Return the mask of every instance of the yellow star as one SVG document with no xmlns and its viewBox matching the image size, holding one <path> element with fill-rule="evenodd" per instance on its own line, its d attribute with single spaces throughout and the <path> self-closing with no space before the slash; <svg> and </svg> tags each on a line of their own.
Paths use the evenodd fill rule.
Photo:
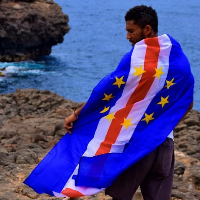
<svg viewBox="0 0 200 200">
<path fill-rule="evenodd" d="M 124 85 L 125 83 L 123 80 L 124 76 L 123 76 L 120 78 L 116 77 L 116 82 L 112 84 L 114 85 L 118 85 L 119 89 L 123 83 Z"/>
<path fill-rule="evenodd" d="M 104 97 L 105 95 L 104 99 L 101 100 L 104 100 L 109 101 L 110 99 L 114 97 L 113 95 L 112 97 L 112 93 L 109 95 L 108 95 L 104 93 Z"/>
<path fill-rule="evenodd" d="M 104 113 L 108 111 L 110 107 L 111 106 L 106 107 L 105 105 L 104 109 L 99 113 Z"/>
<path fill-rule="evenodd" d="M 111 122 L 113 118 L 114 119 L 115 119 L 114 114 L 115 113 L 110 113 L 109 115 L 105 116 L 106 120 L 107 118 L 109 122 Z"/>
<path fill-rule="evenodd" d="M 145 72 L 142 68 L 142 64 L 141 66 L 137 68 L 138 67 L 133 67 L 135 68 L 135 72 L 131 75 L 134 75 L 132 76 L 137 75 L 139 79 L 141 75 L 146 72 L 146 70 Z"/>
<path fill-rule="evenodd" d="M 155 118 L 152 117 L 154 113 L 153 113 L 149 115 L 145 113 L 145 118 L 140 121 L 146 121 L 147 125 L 151 119 L 152 120 Z"/>
<path fill-rule="evenodd" d="M 124 118 L 124 122 L 120 125 L 123 125 L 125 128 L 126 130 L 128 127 L 133 125 L 131 122 L 132 118 L 128 119 Z"/>
<path fill-rule="evenodd" d="M 170 97 L 168 96 L 165 98 L 161 97 L 161 101 L 158 103 L 156 104 L 161 104 L 162 105 L 162 109 L 166 103 L 169 103 L 168 98 Z"/>
<path fill-rule="evenodd" d="M 174 79 L 174 77 L 171 81 L 167 81 L 166 79 L 167 85 L 164 87 L 167 87 L 168 90 L 172 85 L 176 84 L 172 82 L 175 80 Z"/>
<path fill-rule="evenodd" d="M 155 68 L 156 72 L 157 73 L 153 76 L 155 77 L 156 76 L 159 80 L 160 78 L 160 76 L 165 73 L 162 71 L 162 65 L 159 69 Z"/>
</svg>

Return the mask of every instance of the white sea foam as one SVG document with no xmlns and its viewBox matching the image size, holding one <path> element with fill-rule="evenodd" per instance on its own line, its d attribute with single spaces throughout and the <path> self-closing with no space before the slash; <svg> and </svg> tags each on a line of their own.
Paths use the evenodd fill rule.
<svg viewBox="0 0 200 200">
<path fill-rule="evenodd" d="M 33 70 L 21 71 L 21 73 L 30 74 L 41 74 L 43 72 L 40 70 L 37 69 Z"/>
<path fill-rule="evenodd" d="M 2 73 L 6 74 L 10 73 L 8 74 L 17 74 L 15 73 L 22 74 L 41 74 L 42 72 L 41 70 L 37 69 L 32 69 L 25 67 L 11 66 L 7 66 L 4 72 Z"/>
<path fill-rule="evenodd" d="M 6 73 L 16 73 L 23 69 L 23 67 L 11 66 L 7 66 L 4 71 L 3 73 L 5 74 Z"/>
</svg>

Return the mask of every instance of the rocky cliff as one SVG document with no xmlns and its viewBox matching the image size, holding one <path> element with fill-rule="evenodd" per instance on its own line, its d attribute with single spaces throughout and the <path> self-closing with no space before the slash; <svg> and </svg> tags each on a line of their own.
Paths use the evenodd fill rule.
<svg viewBox="0 0 200 200">
<path fill-rule="evenodd" d="M 0 0 L 0 61 L 7 62 L 15 62 L 34 58 L 40 55 L 49 55 L 51 52 L 51 48 L 52 46 L 63 42 L 63 36 L 69 31 L 68 20 L 69 20 L 67 15 L 63 14 L 62 8 L 51 0 Z"/>
<path fill-rule="evenodd" d="M 57 200 L 61 198 L 51 197 L 45 194 L 39 195 L 22 183 L 24 180 L 36 165 L 65 133 L 63 126 L 64 120 L 66 116 L 72 113 L 72 110 L 77 108 L 82 104 L 73 102 L 48 91 L 43 91 L 32 89 L 26 89 L 22 90 L 18 90 L 12 94 L 0 95 L 0 200 L 23 200 L 27 199 L 48 200 Z M 199 147 L 200 135 L 200 114 L 198 111 L 192 110 L 185 118 L 175 129 L 175 136 L 176 158 L 174 180 L 172 195 L 172 200 L 186 200 L 190 199 L 195 200 L 200 200 L 200 159 L 199 155 L 200 151 Z M 103 192 L 92 196 L 80 198 L 80 199 L 111 200 L 111 197 L 105 196 Z M 138 190 L 134 198 L 136 200 L 142 200 L 140 191 Z"/>
</svg>

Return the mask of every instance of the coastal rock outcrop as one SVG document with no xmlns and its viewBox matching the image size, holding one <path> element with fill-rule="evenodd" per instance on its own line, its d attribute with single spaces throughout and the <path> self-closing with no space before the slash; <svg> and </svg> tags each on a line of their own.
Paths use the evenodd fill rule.
<svg viewBox="0 0 200 200">
<path fill-rule="evenodd" d="M 47 153 L 60 139 L 65 134 L 65 130 L 63 127 L 65 117 L 72 113 L 74 109 L 76 109 L 82 105 L 82 103 L 73 102 L 62 97 L 53 92 L 36 90 L 37 89 L 24 89 L 22 90 L 18 90 L 12 94 L 0 95 L 0 200 L 8 200 L 12 199 L 17 200 L 35 199 L 38 200 L 59 200 L 63 198 L 51 197 L 45 194 L 40 195 L 36 193 L 30 188 L 23 184 L 24 180 Z M 176 159 L 175 166 L 173 190 L 171 200 L 186 200 L 190 199 L 195 200 L 200 200 L 200 162 L 198 146 L 199 146 L 199 136 L 200 132 L 199 128 L 200 124 L 199 111 L 192 110 L 175 129 L 175 146 L 176 150 L 175 155 Z M 86 197 L 81 197 L 80 200 L 111 200 L 111 196 L 105 196 L 103 191 L 98 194 Z M 139 188 L 134 197 L 134 200 L 143 200 Z M 192 147 L 195 148 L 194 153 L 189 152 Z"/>
<path fill-rule="evenodd" d="M 200 114 L 199 112 L 195 110 L 191 110 L 180 123 L 176 126 L 174 130 L 175 144 L 175 149 L 177 149 L 179 151 L 183 152 L 188 155 L 199 160 L 200 160 Z"/>
<path fill-rule="evenodd" d="M 51 48 L 52 46 L 63 42 L 63 37 L 70 29 L 68 25 L 69 20 L 67 15 L 62 12 L 62 8 L 51 0 L 1 0 L 0 3 L 0 61 L 7 62 L 15 62 L 34 58 L 41 55 L 49 55 L 51 52 Z"/>
</svg>

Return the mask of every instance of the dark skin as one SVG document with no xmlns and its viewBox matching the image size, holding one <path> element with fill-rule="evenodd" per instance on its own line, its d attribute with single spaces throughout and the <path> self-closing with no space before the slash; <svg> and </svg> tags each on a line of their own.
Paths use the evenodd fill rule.
<svg viewBox="0 0 200 200">
<path fill-rule="evenodd" d="M 67 131 L 68 132 L 71 134 L 71 130 L 73 126 L 73 122 L 77 120 L 77 117 L 75 116 L 79 116 L 79 115 L 81 111 L 85 105 L 87 103 L 84 103 L 80 108 L 75 111 L 74 110 L 75 114 L 73 112 L 70 116 L 66 117 L 64 125 L 64 127 Z"/>
<path fill-rule="evenodd" d="M 126 29 L 127 33 L 126 38 L 127 39 L 131 42 L 132 46 L 136 44 L 138 42 L 144 39 L 149 38 L 157 37 L 158 36 L 156 32 L 155 33 L 150 25 L 146 25 L 143 29 L 136 24 L 135 24 L 133 20 L 131 20 L 126 22 Z"/>
</svg>

